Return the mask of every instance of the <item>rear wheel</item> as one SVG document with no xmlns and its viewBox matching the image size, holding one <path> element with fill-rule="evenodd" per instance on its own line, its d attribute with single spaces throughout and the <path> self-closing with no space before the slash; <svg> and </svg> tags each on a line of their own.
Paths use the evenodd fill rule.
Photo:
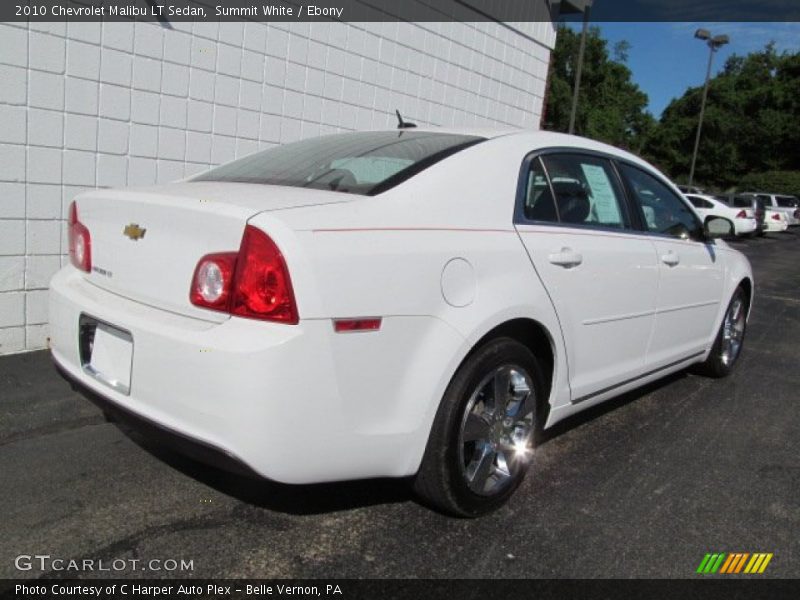
<svg viewBox="0 0 800 600">
<path fill-rule="evenodd" d="M 525 346 L 509 338 L 499 338 L 489 342 L 467 359 L 457 372 L 447 389 L 436 417 L 420 470 L 414 482 L 415 491 L 426 501 L 441 510 L 459 516 L 474 517 L 495 510 L 505 503 L 522 481 L 532 461 L 534 440 L 537 423 L 537 403 L 543 395 L 543 381 L 537 359 Z"/>
<path fill-rule="evenodd" d="M 699 371 L 708 376 L 720 378 L 729 375 L 738 359 L 743 345 L 746 328 L 746 317 L 748 306 L 747 294 L 740 286 L 733 295 L 728 307 L 711 351 L 706 361 L 699 366 Z"/>
</svg>

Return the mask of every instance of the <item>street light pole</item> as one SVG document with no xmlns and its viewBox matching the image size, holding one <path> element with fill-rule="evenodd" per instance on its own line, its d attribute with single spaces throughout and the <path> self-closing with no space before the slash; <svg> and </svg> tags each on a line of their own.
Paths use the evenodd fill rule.
<svg viewBox="0 0 800 600">
<path fill-rule="evenodd" d="M 579 48 L 578 58 L 575 77 L 568 133 L 574 134 L 575 125 L 583 65 L 586 41 L 590 16 L 590 5 L 587 5 L 584 10 L 583 17 L 583 25 Z"/>
<path fill-rule="evenodd" d="M 710 80 L 714 53 L 722 46 L 729 42 L 729 37 L 726 35 L 711 36 L 710 32 L 704 29 L 698 29 L 695 33 L 696 38 L 707 42 L 709 49 L 709 57 L 704 87 L 702 96 L 701 107 L 694 145 L 688 182 L 687 186 L 692 186 L 694 178 L 695 169 L 699 146 Z"/>
</svg>

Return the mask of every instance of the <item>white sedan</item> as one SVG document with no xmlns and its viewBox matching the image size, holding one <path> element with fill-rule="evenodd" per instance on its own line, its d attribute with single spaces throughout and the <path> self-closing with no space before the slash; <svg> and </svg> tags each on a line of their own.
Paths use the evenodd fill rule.
<svg viewBox="0 0 800 600">
<path fill-rule="evenodd" d="M 717 378 L 729 374 L 740 354 L 754 290 L 748 259 L 716 237 L 731 234 L 728 221 L 711 217 L 703 224 L 678 190 L 655 168 L 627 152 L 582 138 L 543 132 L 405 130 L 338 134 L 272 148 L 219 167 L 187 181 L 138 189 L 97 190 L 79 195 L 71 205 L 69 227 L 70 263 L 53 278 L 50 295 L 51 353 L 62 374 L 109 409 L 117 408 L 217 456 L 223 455 L 263 477 L 294 484 L 376 477 L 412 477 L 416 491 L 428 502 L 455 515 L 476 516 L 501 506 L 519 485 L 536 453 L 537 432 L 595 404 L 694 364 Z"/>
<path fill-rule="evenodd" d="M 787 230 L 789 226 L 789 221 L 785 212 L 778 210 L 767 208 L 765 212 L 764 231 L 769 232 L 783 232 Z"/>
<path fill-rule="evenodd" d="M 732 223 L 735 235 L 740 236 L 749 235 L 754 235 L 758 229 L 757 219 L 753 210 L 746 208 L 734 208 L 710 196 L 701 194 L 684 194 L 696 210 L 701 219 L 713 216 L 727 219 Z"/>
</svg>

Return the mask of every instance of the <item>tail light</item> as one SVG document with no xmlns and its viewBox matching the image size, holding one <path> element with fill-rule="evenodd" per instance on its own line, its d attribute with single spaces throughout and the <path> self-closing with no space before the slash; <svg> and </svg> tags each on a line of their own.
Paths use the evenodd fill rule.
<svg viewBox="0 0 800 600">
<path fill-rule="evenodd" d="M 747 218 L 746 211 L 744 210 L 740 210 L 738 214 L 737 213 L 736 218 L 740 218 L 741 219 Z"/>
<path fill-rule="evenodd" d="M 76 202 L 72 201 L 69 209 L 68 230 L 68 240 L 69 254 L 71 262 L 76 268 L 86 272 L 91 272 L 91 237 L 88 229 L 79 221 Z"/>
<path fill-rule="evenodd" d="M 195 270 L 190 296 L 191 301 L 194 305 L 227 312 L 229 307 L 230 294 L 236 262 L 237 253 L 226 253 L 210 254 L 203 257 L 199 262 Z"/>
<path fill-rule="evenodd" d="M 281 253 L 270 237 L 256 227 L 246 226 L 241 245 L 234 280 L 234 288 L 230 312 L 235 315 L 294 324 L 299 322 L 289 273 Z"/>
<path fill-rule="evenodd" d="M 771 218 L 776 221 L 781 221 L 781 217 L 779 213 L 773 213 L 773 214 Z"/>
<path fill-rule="evenodd" d="M 293 324 L 298 323 L 299 319 L 289 272 L 281 252 L 270 237 L 259 229 L 248 225 L 245 229 L 238 253 L 220 253 L 207 255 L 201 258 L 195 270 L 190 293 L 190 301 L 195 305 L 244 317 Z"/>
</svg>

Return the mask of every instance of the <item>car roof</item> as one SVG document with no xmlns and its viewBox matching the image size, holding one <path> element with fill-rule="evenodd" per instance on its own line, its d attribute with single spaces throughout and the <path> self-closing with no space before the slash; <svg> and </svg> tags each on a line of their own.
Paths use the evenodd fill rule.
<svg viewBox="0 0 800 600">
<path fill-rule="evenodd" d="M 487 139 L 512 138 L 526 138 L 532 150 L 549 147 L 579 148 L 612 154 L 639 164 L 653 168 L 653 166 L 630 152 L 608 144 L 580 136 L 543 130 L 510 128 L 444 127 L 427 127 L 416 127 L 411 130 L 424 132 L 479 136 Z"/>
<path fill-rule="evenodd" d="M 719 203 L 724 203 L 719 199 L 709 194 L 688 192 L 683 194 L 686 196 L 692 196 L 700 198 L 706 200 Z"/>
<path fill-rule="evenodd" d="M 431 133 L 438 133 L 458 135 L 475 136 L 491 139 L 520 132 L 521 130 L 512 128 L 470 127 L 456 127 L 420 126 L 401 129 L 388 129 L 383 131 L 407 131 Z"/>
<path fill-rule="evenodd" d="M 608 154 L 639 166 L 646 170 L 660 174 L 664 179 L 671 182 L 670 178 L 663 173 L 656 167 L 638 156 L 620 148 L 588 138 L 580 136 L 543 130 L 512 128 L 449 127 L 420 126 L 409 129 L 386 129 L 381 131 L 412 131 L 484 137 L 488 141 L 494 143 L 512 143 L 517 147 L 522 146 L 529 152 L 552 148 L 564 149 L 585 150 Z M 476 148 L 484 145 L 480 144 Z"/>
</svg>

